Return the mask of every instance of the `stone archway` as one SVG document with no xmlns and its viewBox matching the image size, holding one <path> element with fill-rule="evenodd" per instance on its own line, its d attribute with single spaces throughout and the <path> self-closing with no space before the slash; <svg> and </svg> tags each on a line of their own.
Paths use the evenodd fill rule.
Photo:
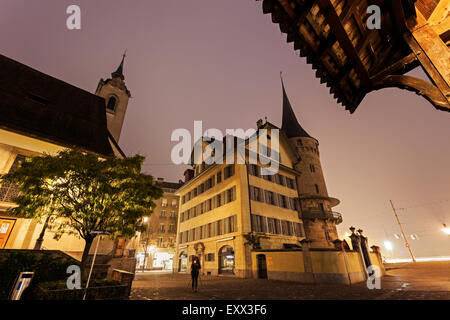
<svg viewBox="0 0 450 320">
<path fill-rule="evenodd" d="M 199 242 L 194 245 L 194 248 L 196 255 L 200 260 L 201 269 L 200 270 L 201 274 L 204 275 L 205 273 L 204 263 L 205 259 L 204 258 L 205 246 L 203 242 Z"/>
</svg>

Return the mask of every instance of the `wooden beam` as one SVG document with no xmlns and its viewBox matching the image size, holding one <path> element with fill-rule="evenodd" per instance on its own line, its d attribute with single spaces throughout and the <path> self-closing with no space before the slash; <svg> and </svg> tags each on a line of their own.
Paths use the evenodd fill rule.
<svg viewBox="0 0 450 320">
<path fill-rule="evenodd" d="M 435 86 L 429 82 L 422 79 L 404 75 L 390 75 L 374 83 L 373 90 L 377 90 L 390 87 L 396 87 L 404 89 L 415 92 L 417 94 L 422 96 L 435 106 L 437 109 L 450 112 L 450 104 L 448 100 L 443 96 L 441 91 Z"/>
<path fill-rule="evenodd" d="M 417 56 L 422 66 L 429 76 L 450 102 L 450 51 L 445 44 L 429 25 L 426 25 L 410 34 L 405 34 L 405 40 L 413 51 Z"/>
<path fill-rule="evenodd" d="M 443 20 L 449 16 L 450 12 L 450 2 L 446 0 L 441 0 L 437 5 L 431 15 L 428 19 L 428 23 L 434 24 L 439 22 Z"/>
<path fill-rule="evenodd" d="M 448 16 L 448 17 L 436 23 L 432 24 L 430 24 L 433 29 L 440 37 L 444 43 L 448 41 L 450 41 L 450 16 Z"/>
<path fill-rule="evenodd" d="M 330 0 L 317 0 L 317 4 L 318 4 L 322 14 L 323 14 L 333 33 L 335 34 L 340 46 L 347 56 L 347 57 L 351 62 L 354 67 L 357 74 L 364 88 L 368 89 L 370 85 L 370 81 L 369 77 L 368 72 L 365 68 L 353 44 L 343 26 L 341 21 L 338 16 L 333 5 Z"/>
<path fill-rule="evenodd" d="M 371 81 L 374 82 L 378 81 L 384 78 L 389 75 L 392 75 L 400 73 L 403 74 L 413 69 L 419 65 L 418 60 L 415 54 L 413 53 L 412 53 L 407 56 L 403 58 L 382 70 L 372 77 L 371 76 Z"/>
</svg>

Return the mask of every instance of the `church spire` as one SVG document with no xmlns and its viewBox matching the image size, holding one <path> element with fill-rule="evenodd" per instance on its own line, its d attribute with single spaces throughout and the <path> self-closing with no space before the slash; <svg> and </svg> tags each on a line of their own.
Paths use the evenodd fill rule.
<svg viewBox="0 0 450 320">
<path fill-rule="evenodd" d="M 283 108 L 282 125 L 281 129 L 284 131 L 288 138 L 297 137 L 308 137 L 312 138 L 302 127 L 299 123 L 296 117 L 286 93 L 281 73 L 280 71 L 280 76 L 282 85 L 283 97 Z"/>
<path fill-rule="evenodd" d="M 124 80 L 123 70 L 124 60 L 126 56 L 126 50 L 124 54 L 123 54 L 121 62 L 119 66 L 116 71 L 111 74 L 113 78 L 115 77 L 122 78 L 120 79 Z"/>
</svg>

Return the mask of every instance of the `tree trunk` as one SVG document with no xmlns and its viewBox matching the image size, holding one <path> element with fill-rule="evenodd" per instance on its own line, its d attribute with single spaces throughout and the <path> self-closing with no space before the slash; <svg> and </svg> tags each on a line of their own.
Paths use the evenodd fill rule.
<svg viewBox="0 0 450 320">
<path fill-rule="evenodd" d="M 44 236 L 46 231 L 48 227 L 49 221 L 51 216 L 49 215 L 48 215 L 44 223 L 43 229 L 42 230 L 37 240 L 36 241 L 34 248 L 34 250 L 41 250 L 42 244 L 44 240 Z"/>
<path fill-rule="evenodd" d="M 85 245 L 84 250 L 82 256 L 80 270 L 81 268 L 81 278 L 82 282 L 86 280 L 87 280 L 87 273 L 84 271 L 87 270 L 87 260 L 89 253 L 90 249 L 94 239 L 88 238 L 89 239 L 85 239 Z"/>
</svg>

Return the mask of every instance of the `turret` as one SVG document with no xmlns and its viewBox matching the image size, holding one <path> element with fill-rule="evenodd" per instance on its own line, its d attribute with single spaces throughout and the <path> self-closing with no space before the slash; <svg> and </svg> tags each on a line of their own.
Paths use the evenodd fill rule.
<svg viewBox="0 0 450 320">
<path fill-rule="evenodd" d="M 319 143 L 317 139 L 308 134 L 306 130 L 302 127 L 296 117 L 290 102 L 286 93 L 283 81 L 282 80 L 283 103 L 283 116 L 281 130 L 285 133 L 294 149 L 296 150 L 299 160 L 295 165 L 295 169 L 302 173 L 297 178 L 298 191 L 306 236 L 312 241 L 311 247 L 334 247 L 333 241 L 338 238 L 336 224 L 342 223 L 342 218 L 340 214 L 332 211 L 332 207 L 339 205 L 339 200 L 329 197 L 320 160 Z"/>
</svg>

